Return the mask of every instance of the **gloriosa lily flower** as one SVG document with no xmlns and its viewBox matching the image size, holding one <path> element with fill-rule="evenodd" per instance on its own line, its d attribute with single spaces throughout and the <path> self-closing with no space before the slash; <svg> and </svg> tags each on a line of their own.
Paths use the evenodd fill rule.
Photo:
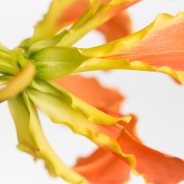
<svg viewBox="0 0 184 184">
<path fill-rule="evenodd" d="M 0 44 L 0 85 L 5 86 L 0 91 L 0 102 L 8 100 L 8 105 L 16 126 L 19 141 L 18 148 L 32 155 L 36 159 L 44 159 L 46 168 L 52 176 L 58 176 L 73 184 L 114 184 L 127 183 L 131 168 L 136 175 L 142 175 L 147 182 L 161 184 L 174 184 L 184 179 L 184 164 L 183 160 L 158 152 L 147 147 L 142 144 L 135 132 L 136 116 L 132 115 L 124 116 L 119 113 L 120 104 L 123 98 L 117 91 L 101 87 L 95 79 L 85 79 L 78 75 L 70 76 L 68 75 L 93 70 L 120 69 L 154 71 L 165 73 L 184 83 L 184 17 L 184 13 L 180 13 L 175 17 L 165 14 L 160 14 L 153 23 L 137 33 L 131 34 L 131 24 L 128 15 L 123 11 L 128 7 L 140 1 L 138 0 L 69 0 L 65 1 L 59 0 L 53 0 L 47 14 L 42 21 L 35 26 L 33 37 L 22 41 L 20 45 L 12 51 Z M 61 123 L 67 125 L 74 133 L 81 134 L 97 144 L 100 148 L 89 157 L 79 159 L 74 168 L 68 168 L 57 156 L 45 138 L 39 120 L 36 107 L 40 108 L 54 123 Z M 71 47 L 72 45 L 92 29 L 97 29 L 103 33 L 109 43 L 96 47 L 87 49 Z M 57 32 L 69 24 L 73 24 L 71 28 Z M 113 27 L 117 34 L 113 34 L 108 30 Z M 93 92 L 97 94 L 94 98 Z"/>
</svg>

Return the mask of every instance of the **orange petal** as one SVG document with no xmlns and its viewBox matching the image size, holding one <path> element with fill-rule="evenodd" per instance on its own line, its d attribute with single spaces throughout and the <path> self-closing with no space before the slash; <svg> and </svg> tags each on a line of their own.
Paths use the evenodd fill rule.
<svg viewBox="0 0 184 184">
<path fill-rule="evenodd" d="M 129 60 L 130 62 L 135 61 L 140 61 L 145 63 L 154 68 L 151 71 L 155 70 L 161 72 L 166 73 L 172 76 L 184 84 L 184 23 L 184 13 L 180 13 L 174 17 L 170 15 L 166 14 L 162 14 L 158 15 L 155 21 L 144 29 L 138 32 L 133 34 L 126 37 L 110 43 L 106 45 L 106 49 L 112 47 L 111 51 L 105 56 L 102 58 L 107 58 L 115 60 L 125 58 Z M 99 46 L 98 50 L 103 49 L 103 46 Z M 148 67 L 144 70 L 150 70 Z M 144 69 L 144 67 L 141 68 Z"/>
<path fill-rule="evenodd" d="M 64 88 L 82 100 L 97 108 L 102 109 L 104 109 L 117 112 L 119 111 L 119 107 L 123 99 L 123 97 L 119 94 L 118 90 L 105 88 L 100 85 L 95 78 L 90 78 L 88 79 L 78 75 L 74 75 L 76 76 L 67 76 L 60 79 L 55 80 L 56 83 Z"/>
<path fill-rule="evenodd" d="M 136 117 L 134 115 L 132 121 L 128 124 L 126 124 L 121 121 L 115 124 L 111 125 L 96 125 L 98 132 L 102 133 L 110 137 L 118 142 L 121 148 L 122 152 L 128 155 L 133 155 L 136 159 L 136 164 L 135 169 L 138 173 L 143 174 L 145 178 L 148 182 L 162 184 L 174 184 L 184 179 L 184 162 L 177 158 L 172 157 L 151 149 L 145 146 L 139 141 L 135 132 Z M 80 159 L 74 169 L 82 175 L 93 184 L 101 184 L 120 183 L 125 183 L 129 177 L 130 167 L 124 157 L 120 156 L 121 155 L 116 156 L 109 152 L 99 149 L 88 158 Z M 63 81 L 66 87 L 68 83 L 68 88 L 76 94 L 87 93 L 89 96 L 86 99 L 90 98 L 90 96 L 94 96 L 92 90 L 92 93 L 88 94 L 94 87 L 94 85 L 98 95 L 102 87 L 93 79 L 86 79 L 79 76 L 72 76 L 66 77 Z M 121 115 L 115 110 L 112 114 L 117 117 Z M 77 92 L 75 88 L 73 89 L 74 85 L 75 86 L 82 91 Z M 112 113 L 107 110 L 104 108 L 100 109 L 110 113 Z M 106 94 L 105 88 L 101 90 Z M 73 80 L 73 84 L 69 82 Z M 78 83 L 77 80 L 81 81 Z M 110 150 L 107 146 L 106 148 Z M 78 85 L 81 82 L 79 86 Z"/>
<path fill-rule="evenodd" d="M 124 121 L 119 121 L 118 124 L 124 127 L 137 141 L 141 142 L 141 140 L 139 139 L 137 134 L 136 131 L 137 118 L 134 114 L 130 114 L 130 115 L 132 118 L 130 122 L 128 123 L 122 122 Z"/>
<path fill-rule="evenodd" d="M 56 83 L 77 97 L 93 106 L 110 115 L 116 117 L 121 117 L 122 115 L 119 111 L 121 103 L 124 99 L 124 97 L 116 90 L 115 89 L 102 87 L 95 78 L 86 78 L 79 75 L 73 75 L 71 76 L 66 76 L 62 78 L 55 80 Z M 131 120 L 128 124 L 122 121 L 123 122 L 118 122 L 119 124 L 123 126 L 133 135 L 138 139 L 137 137 L 138 137 L 135 132 L 135 128 L 137 121 L 137 117 L 133 114 L 131 114 L 132 119 Z"/>
<path fill-rule="evenodd" d="M 124 11 L 123 11 L 102 25 L 97 28 L 97 30 L 98 30 L 104 34 L 106 38 L 106 41 L 109 42 L 120 38 L 129 35 L 132 31 L 132 27 L 130 18 L 128 14 Z"/>
<path fill-rule="evenodd" d="M 137 60 L 145 62 L 153 66 L 157 67 L 168 66 L 174 69 L 179 70 L 184 70 L 184 46 L 183 48 L 184 42 L 184 22 L 183 20 L 184 16 L 182 13 L 175 17 L 168 15 L 163 14 L 158 16 L 154 23 L 152 23 L 149 27 L 134 34 L 129 36 L 126 40 L 130 39 L 130 42 L 133 41 L 137 42 L 131 45 L 127 45 L 124 49 L 123 47 L 119 49 L 109 57 L 115 59 L 126 58 L 130 61 L 134 61 Z M 136 41 L 136 36 L 139 37 L 140 40 Z"/>
<path fill-rule="evenodd" d="M 123 115 L 119 113 L 120 105 L 124 98 L 121 96 L 117 90 L 108 88 L 102 87 L 95 78 L 85 78 L 79 75 L 75 75 L 71 76 L 67 76 L 60 79 L 55 80 L 56 83 L 64 88 L 82 100 L 108 114 L 115 117 L 120 117 Z M 128 124 L 122 121 L 119 121 L 118 124 L 126 128 L 126 130 L 138 140 L 140 141 L 136 132 L 136 128 L 137 118 L 134 114 L 131 114 L 132 119 L 131 120 Z"/>
<path fill-rule="evenodd" d="M 102 25 L 97 28 L 97 29 L 105 35 L 107 42 L 123 37 L 131 33 L 132 30 L 131 21 L 127 13 L 126 12 L 122 12 L 117 15 Z M 89 1 L 85 0 L 78 0 L 66 9 L 65 10 L 61 15 L 56 22 L 56 24 L 59 29 L 60 26 L 60 29 L 68 25 L 72 24 L 82 15 L 89 5 Z M 133 2 L 129 2 L 123 5 L 125 7 L 124 9 L 140 1 L 141 0 L 136 0 Z M 104 3 L 108 3 L 111 1 L 109 0 L 104 0 Z M 116 34 L 113 33 L 115 32 Z"/>
<path fill-rule="evenodd" d="M 85 11 L 89 5 L 89 1 L 87 0 L 78 0 L 76 1 L 69 6 L 62 12 L 61 13 L 61 14 L 56 21 L 56 23 L 57 27 L 58 27 L 62 28 L 75 22 Z"/>
<path fill-rule="evenodd" d="M 122 56 L 125 55 L 130 61 L 139 60 L 147 63 L 153 66 L 158 67 L 167 66 L 172 68 L 176 70 L 184 70 L 184 20 L 184 16 L 178 16 L 176 17 L 171 19 L 167 24 L 162 26 L 160 25 L 146 34 L 144 38 L 134 45 L 129 49 L 128 49 L 124 52 L 122 52 Z"/>
<path fill-rule="evenodd" d="M 113 139 L 118 141 L 123 153 L 128 154 L 135 156 L 137 163 L 135 168 L 139 173 L 144 175 L 148 182 L 156 183 L 161 184 L 173 184 L 178 182 L 184 179 L 184 162 L 181 160 L 158 152 L 147 147 L 140 143 L 135 132 L 136 117 L 134 115 L 132 120 L 128 125 L 120 121 L 113 125 L 95 125 L 98 127 L 98 131 L 104 134 L 109 136 Z M 107 167 L 105 164 L 113 164 L 112 168 L 121 168 L 125 169 L 126 174 L 121 177 L 119 173 L 114 172 L 117 179 L 117 183 L 122 181 L 121 180 L 125 181 L 129 176 L 129 169 L 126 165 L 125 157 L 121 157 L 123 161 L 121 161 L 112 154 L 102 150 L 98 150 L 88 158 L 80 160 L 75 168 L 77 172 L 81 174 L 92 183 L 105 183 L 107 178 L 110 181 L 114 180 L 113 176 L 109 174 L 111 170 L 107 170 L 106 173 L 104 168 Z M 88 94 L 85 98 L 87 102 L 90 102 L 89 99 L 97 94 L 98 100 L 94 99 L 94 106 L 100 99 L 109 100 L 110 95 L 104 98 L 103 94 L 107 94 L 111 95 L 111 90 L 102 88 L 95 79 L 86 79 L 79 76 L 70 76 L 60 80 L 57 82 L 68 90 L 74 93 L 75 95 L 83 97 L 84 94 Z M 117 110 L 113 112 L 106 110 L 105 107 L 100 109 L 110 113 L 111 113 L 115 116 L 120 116 Z M 101 155 L 102 151 L 106 153 L 102 157 Z M 123 125 L 127 131 L 123 130 Z M 99 93 L 102 89 L 103 93 Z M 112 100 L 111 102 L 108 104 L 112 104 Z M 95 89 L 97 91 L 92 91 Z M 116 91 L 116 95 L 118 94 Z M 134 137 L 130 136 L 133 135 Z M 76 86 L 76 88 L 73 87 Z"/>
<path fill-rule="evenodd" d="M 169 156 L 149 148 L 138 142 L 127 132 L 123 131 L 120 136 L 117 140 L 122 150 L 125 154 L 131 154 L 135 156 L 137 162 L 136 167 L 135 169 L 140 173 L 145 175 L 146 180 L 151 183 L 162 184 L 177 184 L 179 181 L 184 180 L 184 161 L 178 158 Z"/>
<path fill-rule="evenodd" d="M 131 155 L 135 157 L 136 161 L 135 169 L 134 167 L 131 168 L 135 171 L 139 173 L 136 174 L 140 174 L 143 175 L 147 182 L 151 183 L 160 184 L 176 184 L 181 181 L 184 180 L 184 161 L 178 158 L 167 155 L 154 150 L 145 146 L 140 142 L 135 139 L 129 132 L 122 127 L 117 124 L 113 124 L 115 125 L 106 126 L 102 125 L 98 125 L 100 132 L 109 136 L 113 139 L 116 140 L 121 148 L 121 151 L 125 154 L 130 156 Z M 120 157 L 124 162 L 126 157 L 122 157 L 124 156 L 118 154 L 117 156 Z M 108 147 L 105 148 L 109 150 L 110 151 Z"/>
<path fill-rule="evenodd" d="M 120 184 L 125 183 L 129 180 L 131 167 L 123 157 L 121 158 L 118 156 L 114 154 L 109 151 L 99 148 L 93 154 L 86 158 L 79 158 L 76 165 L 73 169 L 77 172 L 82 175 L 92 184 Z M 100 132 L 102 132 L 108 135 L 113 139 L 117 139 L 119 134 L 121 134 L 122 128 L 120 128 L 117 123 L 116 125 L 102 126 L 104 125 L 97 125 Z M 132 133 L 135 125 L 136 119 L 134 116 L 132 126 L 131 124 L 130 126 L 131 122 L 127 124 L 127 129 Z"/>
<path fill-rule="evenodd" d="M 129 178 L 130 168 L 129 164 L 115 155 L 111 153 L 100 148 L 87 158 L 82 158 L 78 159 L 78 161 L 76 165 L 73 169 L 77 172 L 84 176 L 91 184 L 121 184 L 126 182 Z"/>
</svg>

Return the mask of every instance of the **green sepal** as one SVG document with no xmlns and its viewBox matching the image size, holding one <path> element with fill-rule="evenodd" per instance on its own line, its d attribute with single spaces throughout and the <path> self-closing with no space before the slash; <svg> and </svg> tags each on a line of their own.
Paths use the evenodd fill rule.
<svg viewBox="0 0 184 184">
<path fill-rule="evenodd" d="M 61 33 L 56 35 L 51 38 L 49 38 L 39 41 L 35 43 L 34 43 L 27 48 L 26 47 L 28 57 L 34 53 L 44 48 L 54 46 L 62 39 L 65 34 L 66 30 L 63 30 Z"/>
<path fill-rule="evenodd" d="M 36 67 L 37 73 L 37 77 L 44 79 L 52 80 L 55 79 L 62 77 L 70 73 L 74 70 L 83 62 L 89 58 L 80 54 L 76 48 L 53 47 L 48 47 L 37 52 L 30 56 L 31 59 L 34 60 L 34 63 Z"/>
</svg>

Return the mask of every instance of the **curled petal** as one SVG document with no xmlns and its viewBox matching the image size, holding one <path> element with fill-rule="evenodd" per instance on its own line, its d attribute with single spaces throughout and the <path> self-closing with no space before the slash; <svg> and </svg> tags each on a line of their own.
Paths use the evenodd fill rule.
<svg viewBox="0 0 184 184">
<path fill-rule="evenodd" d="M 88 120 L 80 113 L 71 107 L 71 105 L 69 102 L 68 98 L 63 95 L 61 96 L 60 94 L 60 97 L 47 92 L 47 93 L 42 92 L 33 88 L 30 88 L 26 91 L 28 91 L 28 95 L 31 100 L 55 123 L 61 123 L 65 124 L 72 129 L 73 132 L 87 136 L 91 137 L 95 136 L 91 133 L 96 133 L 95 127 L 94 127 L 92 123 Z"/>
<path fill-rule="evenodd" d="M 148 183 L 153 183 L 166 184 L 164 183 L 172 184 L 176 184 L 181 181 L 184 180 L 184 161 L 178 158 L 167 155 L 154 150 L 149 148 L 145 146 L 139 141 L 134 138 L 129 132 L 122 127 L 117 124 L 113 124 L 115 125 L 106 126 L 102 125 L 98 125 L 98 129 L 99 128 L 101 133 L 105 135 L 107 135 L 115 140 L 113 143 L 111 141 L 107 140 L 107 144 L 113 144 L 117 143 L 120 147 L 121 152 L 117 149 L 113 149 L 113 147 L 103 147 L 108 150 L 110 149 L 113 152 L 119 157 L 125 161 L 129 162 L 131 167 L 136 175 L 142 175 Z M 125 160 L 125 158 L 128 159 L 129 160 Z"/>
<path fill-rule="evenodd" d="M 25 46 L 28 42 L 28 46 L 29 45 L 42 39 L 48 38 L 49 37 L 53 35 L 57 32 L 64 27 L 77 21 L 82 14 L 83 14 L 83 19 L 85 14 L 85 19 L 90 16 L 91 16 L 96 13 L 96 11 L 101 4 L 105 3 L 111 5 L 111 4 L 115 4 L 119 1 L 110 2 L 110 0 L 102 0 L 98 1 L 83 0 L 69 0 L 65 2 L 60 0 L 53 0 L 51 4 L 48 12 L 45 16 L 43 20 L 38 23 L 35 27 L 34 33 L 33 37 L 29 40 L 26 40 L 24 44 L 20 44 Z M 122 13 L 122 14 L 117 15 L 115 19 L 108 23 L 101 26 L 99 29 L 101 31 L 106 35 L 108 41 L 109 40 L 113 40 L 111 39 L 115 37 L 114 36 L 105 29 L 112 29 L 114 25 L 116 27 L 115 28 L 118 32 L 117 36 L 115 36 L 117 38 L 120 36 L 124 36 L 130 33 L 130 21 L 128 17 L 127 19 L 127 14 Z M 122 10 L 140 1 L 141 0 L 135 0 L 131 1 L 128 1 L 124 3 Z M 117 25 L 117 21 L 119 20 L 122 19 L 123 24 Z"/>
<path fill-rule="evenodd" d="M 121 12 L 105 23 L 98 27 L 96 29 L 103 33 L 106 38 L 107 42 L 120 38 L 129 34 L 130 34 L 132 29 L 130 19 L 127 13 L 125 12 Z M 58 23 L 59 26 L 63 27 L 67 25 L 69 25 L 73 23 L 82 15 L 89 4 L 87 1 L 88 0 L 80 0 L 78 1 L 77 1 L 65 10 L 65 13 L 59 18 Z M 109 0 L 108 0 L 103 1 L 108 4 Z M 73 12 L 72 14 L 69 12 Z M 116 34 L 113 33 L 116 32 Z"/>
<path fill-rule="evenodd" d="M 95 0 L 91 1 L 91 2 L 89 7 L 81 17 L 68 31 L 57 45 L 58 46 L 62 46 L 67 47 L 65 46 L 70 46 L 73 44 L 87 33 L 92 30 L 98 27 L 106 22 L 130 6 L 140 1 L 138 0 L 131 0 L 133 1 L 125 0 L 113 0 L 104 4 L 103 1 Z"/>
<path fill-rule="evenodd" d="M 125 121 L 129 122 L 128 117 L 116 118 L 107 115 L 99 111 L 93 107 L 91 107 L 70 94 L 66 92 L 62 92 L 58 87 L 54 88 L 50 85 L 46 84 L 43 80 L 42 82 L 41 81 L 31 85 L 35 88 L 28 88 L 27 91 L 28 95 L 33 101 L 53 122 L 57 123 L 61 123 L 65 124 L 71 128 L 74 133 L 80 134 L 85 136 L 100 146 L 122 155 L 124 159 L 128 162 L 130 162 L 133 168 L 135 167 L 135 160 L 134 156 L 125 154 L 122 152 L 120 147 L 115 139 L 121 130 L 117 127 L 113 126 L 117 121 Z M 110 131 L 110 135 L 106 134 L 109 132 L 101 131 L 100 124 L 106 124 L 108 131 Z M 97 122 L 97 124 L 92 122 Z"/>
<path fill-rule="evenodd" d="M 9 100 L 8 102 L 9 108 L 15 123 L 17 131 L 19 143 L 17 147 L 22 151 L 26 152 L 30 154 L 34 157 L 35 160 L 40 158 L 44 160 L 45 161 L 45 165 L 49 172 L 52 176 L 59 176 L 71 183 L 81 183 L 88 184 L 88 182 L 81 176 L 65 165 L 59 158 L 52 149 L 46 139 L 41 128 L 41 127 L 36 110 L 33 103 L 28 99 L 26 94 L 24 92 L 24 98 L 20 95 L 16 97 Z M 24 116 L 24 118 L 21 117 Z"/>
<path fill-rule="evenodd" d="M 68 76 L 55 80 L 56 83 L 67 90 L 68 91 L 82 100 L 97 108 L 106 113 L 114 117 L 119 117 L 123 116 L 119 113 L 121 102 L 123 101 L 124 97 L 120 95 L 118 91 L 114 89 L 102 87 L 95 78 L 85 78 L 79 75 L 74 75 L 72 76 Z M 122 122 L 124 121 L 120 121 L 117 123 L 121 125 L 138 140 L 140 141 L 137 134 L 136 133 L 136 129 L 137 117 L 133 114 L 131 114 L 131 121 L 128 123 Z"/>
<path fill-rule="evenodd" d="M 92 67 L 90 62 L 86 63 L 88 68 L 101 69 L 119 68 L 152 71 L 156 71 L 168 74 L 180 81 L 182 83 L 184 83 L 184 44 L 184 13 L 180 13 L 174 17 L 170 15 L 166 14 L 162 14 L 158 15 L 155 21 L 151 24 L 142 30 L 138 32 L 118 40 L 109 43 L 101 46 L 88 49 L 81 49 L 81 53 L 82 53 L 86 56 L 96 58 L 92 61 L 94 66 Z M 100 67 L 96 67 L 96 63 L 99 63 Z"/>
<path fill-rule="evenodd" d="M 66 107 L 66 112 L 65 112 L 64 108 L 62 113 L 67 114 L 62 116 L 64 117 L 59 117 L 59 121 L 61 121 L 65 116 L 67 122 L 72 126 L 76 123 L 80 120 L 77 120 L 77 117 L 82 118 L 81 121 L 85 121 L 83 119 L 101 124 L 113 124 L 118 121 L 123 121 L 127 123 L 131 120 L 131 117 L 129 116 L 118 117 L 118 118 L 110 116 L 95 108 L 84 102 L 78 98 L 63 89 L 57 85 L 51 82 L 45 82 L 41 80 L 37 79 L 36 78 L 32 84 L 32 87 L 36 88 L 34 89 L 30 89 L 28 90 L 30 94 L 30 98 L 34 98 L 35 104 L 39 103 L 50 115 L 50 113 L 48 109 L 56 103 L 55 106 L 56 110 L 58 106 L 58 112 L 59 112 L 62 105 Z M 71 119 L 67 117 L 68 116 L 66 115 L 70 113 L 68 112 L 76 114 L 76 120 L 74 117 Z M 46 102 L 42 101 L 45 97 L 45 99 L 47 98 Z M 49 105 L 43 106 L 44 103 Z M 71 120 L 75 122 L 72 123 L 70 122 Z M 57 118 L 52 117 L 56 120 Z M 50 102 L 47 102 L 49 100 L 50 98 Z M 55 114 L 57 113 L 53 112 L 51 112 Z M 40 99 L 37 97 L 40 96 Z"/>
<path fill-rule="evenodd" d="M 88 157 L 84 158 L 78 158 L 77 163 L 73 169 L 82 175 L 92 184 L 113 184 L 111 183 L 120 184 L 125 183 L 129 180 L 131 167 L 123 157 L 123 159 L 109 151 L 107 151 L 101 148 L 98 148 L 93 154 Z M 123 124 L 127 131 L 132 135 L 138 140 L 137 136 L 135 133 L 135 131 L 136 117 L 132 115 L 132 119 L 130 123 L 126 124 L 124 122 L 120 122 L 116 125 L 109 126 L 104 129 L 103 130 L 104 127 L 100 125 L 98 127 L 101 131 L 107 134 L 112 137 L 112 138 L 117 140 L 117 136 L 121 133 L 117 130 L 121 130 L 118 128 L 118 124 L 121 125 Z M 116 133 L 111 133 L 114 132 Z"/>
<path fill-rule="evenodd" d="M 134 165 L 131 159 L 129 160 L 134 171 L 144 176 L 147 182 L 153 183 L 166 184 L 164 183 L 172 184 L 176 183 L 184 179 L 184 163 L 182 160 L 160 153 L 145 146 L 141 143 L 137 136 L 135 131 L 136 117 L 132 115 L 132 119 L 130 123 L 126 124 L 120 121 L 113 125 L 98 125 L 98 131 L 101 132 L 101 138 L 105 138 L 107 142 L 106 147 L 104 144 L 105 140 L 101 146 L 106 149 L 118 153 L 118 149 L 112 150 L 108 145 L 112 144 L 115 145 L 115 141 L 113 144 L 111 139 L 116 140 L 122 152 L 127 155 L 131 155 L 136 159 L 136 164 Z M 126 167 L 127 161 L 125 159 L 125 155 L 118 154 L 118 156 L 112 155 L 114 154 L 108 152 L 101 149 L 99 149 L 87 158 L 83 158 L 78 160 L 77 165 L 73 168 L 81 174 L 92 183 L 108 183 L 107 180 L 112 182 L 121 183 L 126 182 L 129 176 L 129 172 L 130 168 Z M 94 88 L 98 91 L 97 95 L 101 90 L 94 80 L 90 79 L 86 79 L 79 76 L 68 76 L 63 79 L 59 79 L 55 82 L 64 87 L 71 92 L 79 97 L 82 93 L 87 93 L 86 101 L 90 103 L 90 90 Z M 123 171 L 125 168 L 125 173 L 118 175 L 121 170 L 119 168 L 119 172 L 115 172 L 114 177 L 111 174 L 111 167 L 107 168 L 109 163 L 113 168 L 117 168 L 120 166 Z M 73 80 L 76 86 L 78 84 L 82 92 L 80 93 L 73 85 L 68 82 Z M 102 95 L 97 96 L 97 103 L 101 99 L 103 99 Z M 112 114 L 118 118 L 119 114 L 117 111 Z M 108 93 L 105 88 L 102 91 Z M 107 111 L 104 106 L 104 111 L 107 112 Z M 111 141 L 107 138 L 110 137 Z M 93 104 L 96 105 L 96 102 Z M 105 101 L 108 99 L 104 99 Z M 101 155 L 103 152 L 103 156 Z M 121 157 L 121 161 L 119 160 Z M 119 179 L 121 180 L 114 180 Z"/>
<path fill-rule="evenodd" d="M 42 86 L 40 89 L 46 92 L 39 92 L 38 90 L 28 89 L 28 93 L 30 98 L 50 117 L 53 122 L 60 123 L 64 123 L 72 129 L 76 133 L 81 134 L 87 137 L 104 149 L 105 149 L 114 153 L 125 162 L 129 163 L 135 174 L 139 175 L 143 175 L 148 182 L 162 184 L 167 183 L 171 184 L 176 183 L 184 179 L 184 163 L 182 160 L 160 153 L 145 146 L 136 138 L 133 137 L 134 133 L 133 129 L 135 124 L 125 129 L 123 122 L 119 121 L 116 123 L 107 125 L 97 124 L 90 121 L 77 109 L 72 109 L 71 104 L 72 100 L 66 100 L 66 97 L 62 96 L 58 93 L 58 90 L 54 92 L 52 89 L 48 89 Z M 94 165 L 90 164 L 88 169 L 85 172 L 83 166 L 76 167 L 78 172 L 85 176 L 90 181 L 97 181 L 98 175 L 97 173 L 96 178 L 90 178 L 88 172 L 90 170 L 94 172 L 95 162 Z M 70 115 L 72 112 L 73 116 L 66 116 L 68 112 Z M 34 83 L 33 87 L 39 88 Z M 169 175 L 173 176 L 171 180 L 169 177 Z M 109 157 L 107 153 L 107 158 L 111 158 L 111 156 Z M 102 161 L 98 161 L 103 163 L 103 158 Z M 57 116 L 58 113 L 61 116 Z M 114 167 L 117 167 L 116 163 Z M 117 159 L 113 157 L 113 159 Z M 59 97 L 60 95 L 61 99 Z"/>
</svg>

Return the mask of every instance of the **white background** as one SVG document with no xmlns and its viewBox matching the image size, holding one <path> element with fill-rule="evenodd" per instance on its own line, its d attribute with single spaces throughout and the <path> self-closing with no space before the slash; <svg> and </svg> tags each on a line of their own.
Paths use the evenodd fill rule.
<svg viewBox="0 0 184 184">
<path fill-rule="evenodd" d="M 122 105 L 122 111 L 124 114 L 133 113 L 137 115 L 139 119 L 137 130 L 140 137 L 143 142 L 150 147 L 174 156 L 184 159 L 184 147 L 183 143 L 184 137 L 184 86 L 175 84 L 171 78 L 163 74 L 127 71 L 114 71 L 109 73 L 101 72 L 93 72 L 85 76 L 96 76 L 103 85 L 119 89 L 122 94 L 126 97 L 125 101 Z M 31 183 L 57 184 L 66 183 L 59 178 L 53 178 L 49 176 L 44 168 L 42 161 L 33 162 L 32 157 L 16 149 L 17 139 L 14 124 L 9 114 L 6 102 L 0 104 L 0 183 L 5 184 L 33 184 Z M 33 27 L 37 21 L 42 19 L 44 12 L 45 14 L 51 0 L 0 0 L 0 42 L 12 50 L 23 39 L 31 36 L 33 32 Z M 61 125 L 56 125 L 51 122 L 40 112 L 40 117 L 44 131 L 49 141 L 62 160 L 69 166 L 72 166 L 75 162 L 76 157 L 88 154 L 97 147 L 92 143 L 78 135 L 73 135 L 69 129 Z M 178 11 L 184 11 L 184 0 L 143 0 L 142 2 L 128 9 L 132 19 L 134 27 L 134 31 L 140 30 L 156 18 L 157 13 L 167 12 L 171 14 L 176 15 Z M 88 41 L 87 47 L 97 45 L 103 43 L 103 37 L 99 37 L 99 33 L 93 31 L 76 45 L 80 47 L 85 47 Z M 134 176 L 130 184 L 140 184 L 144 183 L 143 179 Z"/>
</svg>

